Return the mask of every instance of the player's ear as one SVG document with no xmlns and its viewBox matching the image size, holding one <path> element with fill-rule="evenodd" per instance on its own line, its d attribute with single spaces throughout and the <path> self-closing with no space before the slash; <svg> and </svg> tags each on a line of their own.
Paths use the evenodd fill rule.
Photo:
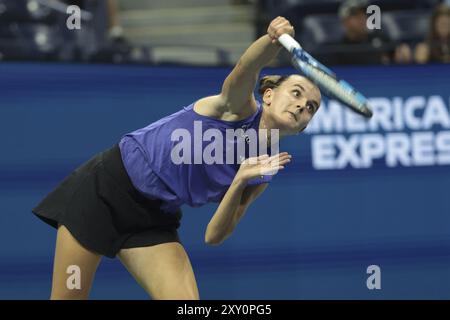
<svg viewBox="0 0 450 320">
<path fill-rule="evenodd" d="M 273 89 L 269 88 L 264 92 L 263 98 L 263 102 L 267 105 L 270 105 L 272 101 L 273 97 Z"/>
</svg>

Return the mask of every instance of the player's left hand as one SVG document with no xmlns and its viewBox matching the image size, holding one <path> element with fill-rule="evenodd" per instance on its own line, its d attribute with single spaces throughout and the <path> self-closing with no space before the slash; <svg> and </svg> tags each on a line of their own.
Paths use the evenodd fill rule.
<svg viewBox="0 0 450 320">
<path fill-rule="evenodd" d="M 264 175 L 275 175 L 280 170 L 284 169 L 284 166 L 290 162 L 292 157 L 287 152 L 283 152 L 276 155 L 270 157 L 267 155 L 263 155 L 258 157 L 254 157 L 248 158 L 242 162 L 238 171 L 235 178 L 239 179 L 242 181 L 247 182 L 252 179 Z"/>
</svg>

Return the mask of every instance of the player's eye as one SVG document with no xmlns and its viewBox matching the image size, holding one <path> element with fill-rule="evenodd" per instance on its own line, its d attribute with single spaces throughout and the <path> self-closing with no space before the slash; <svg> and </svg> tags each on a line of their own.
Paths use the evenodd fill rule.
<svg viewBox="0 0 450 320">
<path fill-rule="evenodd" d="M 314 104 L 308 102 L 306 106 L 307 106 L 307 110 L 311 113 L 312 113 L 315 111 L 315 107 Z"/>
<path fill-rule="evenodd" d="M 293 90 L 293 92 L 294 96 L 299 97 L 301 96 L 301 92 L 298 90 Z"/>
</svg>

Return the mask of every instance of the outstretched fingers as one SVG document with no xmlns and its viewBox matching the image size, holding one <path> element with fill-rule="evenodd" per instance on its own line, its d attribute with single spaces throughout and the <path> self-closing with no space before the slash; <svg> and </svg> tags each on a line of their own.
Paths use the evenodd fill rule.
<svg viewBox="0 0 450 320">
<path fill-rule="evenodd" d="M 288 152 L 284 152 L 279 154 L 278 154 L 267 158 L 263 160 L 262 159 L 263 165 L 261 168 L 261 174 L 267 174 L 274 175 L 280 170 L 284 169 L 286 164 L 288 164 L 291 160 L 292 156 L 287 153 Z"/>
<path fill-rule="evenodd" d="M 267 158 L 262 161 L 265 161 L 267 163 L 271 163 L 276 164 L 283 165 L 290 162 L 292 158 L 292 156 L 286 152 L 283 152 Z"/>
</svg>

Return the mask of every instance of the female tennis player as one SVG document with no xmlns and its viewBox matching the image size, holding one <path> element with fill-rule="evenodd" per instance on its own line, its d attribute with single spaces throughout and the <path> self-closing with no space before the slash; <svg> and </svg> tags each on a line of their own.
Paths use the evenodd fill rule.
<svg viewBox="0 0 450 320">
<path fill-rule="evenodd" d="M 321 96 L 318 88 L 305 78 L 298 75 L 284 76 L 266 76 L 260 80 L 259 92 L 262 96 L 262 103 L 256 100 L 253 93 L 261 69 L 277 56 L 281 47 L 277 40 L 283 32 L 294 36 L 294 28 L 284 17 L 278 17 L 270 23 L 267 33 L 251 45 L 225 80 L 220 94 L 203 98 L 177 112 L 147 126 L 123 136 L 119 143 L 96 155 L 78 168 L 67 177 L 32 210 L 37 216 L 58 230 L 55 251 L 51 299 L 87 299 L 94 276 L 102 256 L 118 257 L 131 274 L 153 299 L 199 299 L 198 289 L 190 261 L 177 233 L 181 217 L 180 205 L 186 204 L 195 207 L 211 202 L 219 202 L 218 207 L 207 226 L 205 234 L 205 243 L 212 245 L 220 244 L 231 234 L 251 203 L 265 190 L 272 175 L 265 174 L 282 169 L 292 158 L 287 152 L 246 158 L 242 163 L 176 164 L 171 157 L 175 142 L 170 139 L 176 129 L 184 129 L 191 133 L 194 131 L 194 122 L 201 121 L 203 131 L 214 128 L 223 133 L 228 129 L 278 129 L 280 137 L 296 134 L 304 130 L 320 105 Z M 73 289 L 67 287 L 69 266 L 77 266 L 80 271 L 81 287 Z"/>
</svg>

